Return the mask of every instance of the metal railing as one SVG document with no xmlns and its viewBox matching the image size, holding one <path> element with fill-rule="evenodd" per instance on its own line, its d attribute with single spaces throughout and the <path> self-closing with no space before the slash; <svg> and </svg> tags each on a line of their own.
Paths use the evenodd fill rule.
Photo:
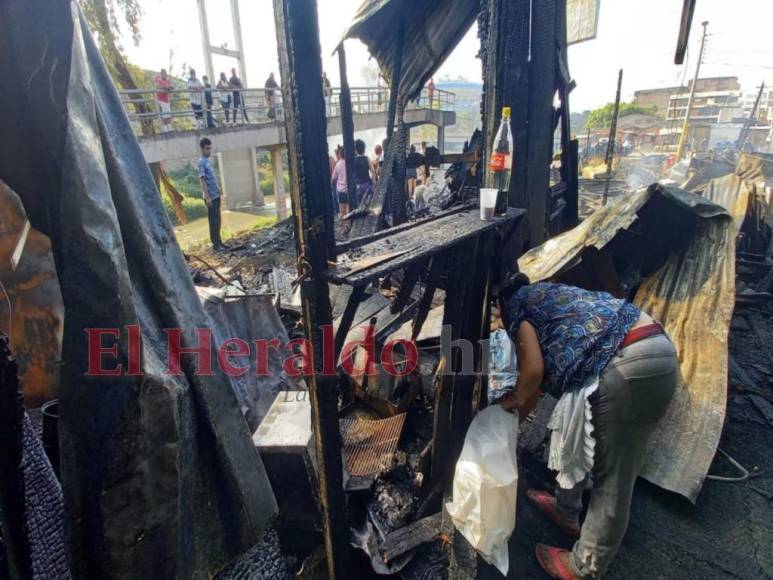
<svg viewBox="0 0 773 580">
<path fill-rule="evenodd" d="M 155 88 L 118 91 L 136 135 L 145 135 L 170 131 L 187 131 L 249 124 L 258 125 L 284 121 L 284 111 L 280 89 L 276 89 L 270 101 L 265 88 L 251 88 L 221 91 L 215 88 L 199 92 L 201 109 L 194 109 L 191 99 L 192 93 L 186 89 L 176 89 L 168 92 L 169 102 L 168 111 L 160 102 Z M 350 89 L 353 114 L 383 113 L 388 110 L 389 92 L 388 87 L 354 87 Z M 431 100 L 429 91 L 425 88 L 417 99 L 408 103 L 407 109 L 429 109 L 453 111 L 455 106 L 455 93 L 434 88 Z M 340 88 L 333 88 L 331 95 L 325 97 L 326 115 L 331 116 L 340 116 Z M 207 102 L 207 94 L 211 94 L 211 106 Z"/>
</svg>

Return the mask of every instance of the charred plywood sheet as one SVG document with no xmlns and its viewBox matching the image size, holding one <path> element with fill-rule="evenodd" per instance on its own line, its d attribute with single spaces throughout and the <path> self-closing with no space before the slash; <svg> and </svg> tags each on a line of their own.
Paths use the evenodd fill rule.
<svg viewBox="0 0 773 580">
<path fill-rule="evenodd" d="M 687 243 L 672 252 L 665 263 L 643 281 L 634 300 L 637 305 L 661 321 L 676 345 L 681 369 L 681 386 L 653 438 L 642 476 L 653 483 L 695 501 L 716 451 L 724 420 L 727 384 L 727 340 L 734 301 L 735 265 L 735 232 L 730 217 L 723 208 L 696 195 L 674 188 L 652 185 L 614 203 L 594 214 L 577 227 L 528 252 L 519 261 L 519 268 L 534 281 L 558 278 L 577 266 L 585 249 L 592 247 L 602 251 L 640 218 L 650 203 L 667 201 L 674 211 L 685 210 L 694 215 L 696 224 Z M 639 243 L 648 244 L 646 236 Z"/>
</svg>

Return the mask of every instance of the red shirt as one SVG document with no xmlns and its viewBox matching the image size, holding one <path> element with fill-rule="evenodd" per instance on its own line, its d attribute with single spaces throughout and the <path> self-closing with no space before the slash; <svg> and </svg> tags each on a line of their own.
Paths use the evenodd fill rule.
<svg viewBox="0 0 773 580">
<path fill-rule="evenodd" d="M 169 103 L 170 99 L 170 93 L 166 91 L 171 91 L 174 87 L 170 80 L 168 78 L 164 79 L 159 74 L 154 80 L 156 88 L 160 91 L 156 93 L 156 97 L 158 101 L 162 102 Z"/>
</svg>

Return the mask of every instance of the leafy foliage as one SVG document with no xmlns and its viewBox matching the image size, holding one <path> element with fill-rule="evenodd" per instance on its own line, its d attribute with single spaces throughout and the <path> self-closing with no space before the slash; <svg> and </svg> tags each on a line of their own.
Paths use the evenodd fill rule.
<svg viewBox="0 0 773 580">
<path fill-rule="evenodd" d="M 610 127 L 614 112 L 614 103 L 609 103 L 604 106 L 591 111 L 586 120 L 585 128 L 597 128 Z M 642 106 L 632 103 L 620 102 L 619 118 L 620 117 L 636 114 L 654 115 L 658 108 L 654 106 Z"/>
</svg>

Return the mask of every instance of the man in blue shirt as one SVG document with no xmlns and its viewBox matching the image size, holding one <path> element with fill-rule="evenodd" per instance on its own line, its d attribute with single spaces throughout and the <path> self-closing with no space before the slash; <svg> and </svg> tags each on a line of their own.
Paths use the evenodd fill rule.
<svg viewBox="0 0 773 580">
<path fill-rule="evenodd" d="M 208 208 L 208 217 L 211 242 L 215 251 L 220 251 L 225 249 L 220 237 L 221 219 L 220 206 L 221 196 L 214 169 L 210 160 L 212 152 L 212 145 L 211 140 L 205 137 L 200 140 L 201 157 L 198 162 L 198 173 L 201 185 L 203 198 Z"/>
</svg>

